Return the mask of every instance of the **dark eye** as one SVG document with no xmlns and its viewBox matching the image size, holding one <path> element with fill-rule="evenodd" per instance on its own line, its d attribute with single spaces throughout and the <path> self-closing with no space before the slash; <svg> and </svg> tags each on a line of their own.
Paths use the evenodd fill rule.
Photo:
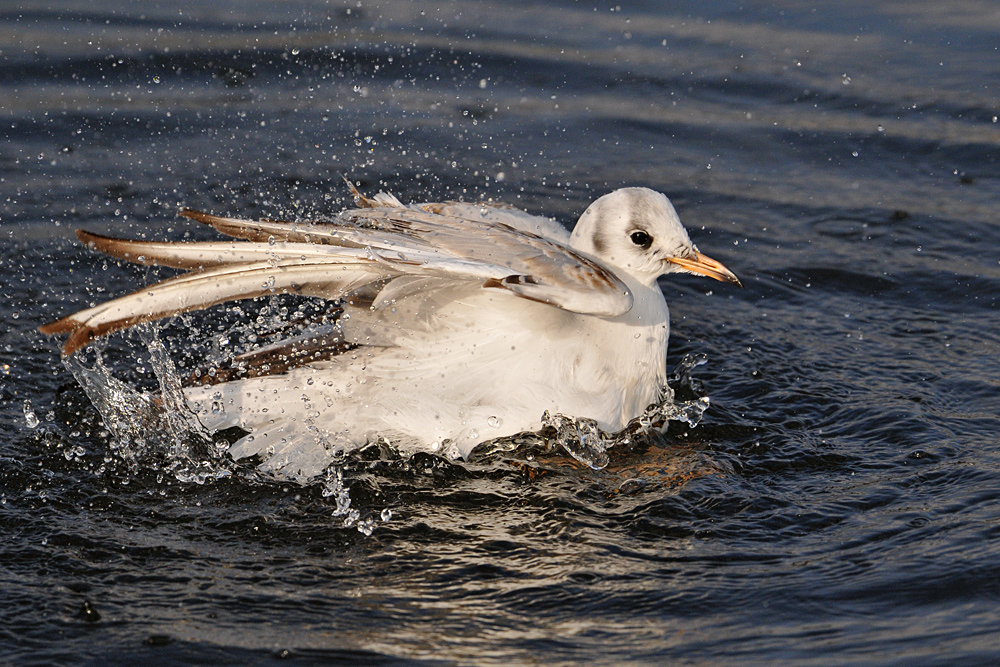
<svg viewBox="0 0 1000 667">
<path fill-rule="evenodd" d="M 643 231 L 636 231 L 631 233 L 630 238 L 634 244 L 644 249 L 648 249 L 651 245 L 654 239 L 650 235 Z"/>
</svg>

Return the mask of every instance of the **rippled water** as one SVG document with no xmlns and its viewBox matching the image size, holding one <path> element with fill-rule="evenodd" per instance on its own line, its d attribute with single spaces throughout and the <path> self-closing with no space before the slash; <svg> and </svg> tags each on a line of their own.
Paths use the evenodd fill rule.
<svg viewBox="0 0 1000 667">
<path fill-rule="evenodd" d="M 1000 233 L 999 14 L 994 3 L 741 3 L 536 3 L 522 7 L 478 2 L 107 3 L 24 2 L 0 12 L 0 262 L 6 294 L 0 306 L 0 651 L 13 664 L 124 664 L 417 663 L 993 664 L 1000 618 Z M 668 193 L 699 246 L 743 278 L 742 292 L 689 276 L 662 281 L 674 320 L 668 366 L 693 353 L 708 360 L 674 387 L 686 401 L 709 395 L 711 406 L 695 429 L 675 422 L 662 434 L 609 450 L 609 466 L 598 472 L 536 445 L 484 454 L 463 465 L 425 454 L 403 459 L 373 447 L 345 460 L 339 473 L 305 486 L 270 481 L 245 464 L 214 467 L 227 473 L 193 478 L 150 436 L 122 445 L 37 326 L 81 306 L 129 291 L 161 274 L 91 254 L 72 239 L 73 228 L 157 239 L 211 236 L 174 215 L 180 204 L 236 215 L 301 217 L 335 210 L 347 202 L 339 172 L 408 201 L 492 197 L 571 223 L 592 199 L 618 186 L 645 185 Z M 173 322 L 156 333 L 166 356 L 182 368 L 235 324 L 219 310 Z M 158 389 L 148 341 L 137 334 L 115 337 L 101 354 L 128 389 L 141 393 Z M 194 462 L 216 460 L 208 447 L 184 453 Z"/>
</svg>

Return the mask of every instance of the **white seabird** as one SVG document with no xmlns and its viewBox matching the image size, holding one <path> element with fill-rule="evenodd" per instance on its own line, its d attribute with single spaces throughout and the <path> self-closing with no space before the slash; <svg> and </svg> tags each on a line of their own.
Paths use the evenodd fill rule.
<svg viewBox="0 0 1000 667">
<path fill-rule="evenodd" d="M 656 278 L 671 272 L 696 273 L 740 285 L 734 273 L 696 249 L 666 196 L 645 188 L 622 188 L 599 198 L 583 213 L 571 234 L 554 221 L 501 205 L 450 202 L 403 205 L 389 194 L 366 198 L 352 188 L 359 204 L 326 222 L 246 221 L 184 209 L 181 214 L 243 241 L 199 242 L 154 242 L 114 239 L 77 231 L 84 244 L 122 260 L 184 269 L 188 272 L 42 326 L 43 333 L 70 333 L 62 353 L 69 356 L 98 337 L 142 323 L 230 301 L 284 292 L 342 302 L 343 313 L 335 325 L 237 356 L 233 370 L 184 389 L 185 399 L 210 431 L 237 426 L 249 433 L 229 449 L 234 459 L 260 454 L 264 468 L 295 478 L 319 474 L 334 454 L 382 437 L 406 452 L 423 449 L 465 456 L 480 442 L 540 428 L 544 412 L 594 419 L 607 432 L 617 431 L 659 399 L 665 383 L 670 314 Z"/>
</svg>

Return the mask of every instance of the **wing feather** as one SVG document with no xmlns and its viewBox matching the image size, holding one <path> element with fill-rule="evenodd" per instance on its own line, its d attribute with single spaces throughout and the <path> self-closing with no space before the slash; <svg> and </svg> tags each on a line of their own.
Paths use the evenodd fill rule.
<svg viewBox="0 0 1000 667">
<path fill-rule="evenodd" d="M 533 215 L 515 208 L 509 205 L 492 202 L 470 203 L 450 201 L 438 204 L 423 204 L 418 206 L 424 210 L 469 221 L 492 224 L 499 223 L 557 241 L 564 245 L 569 245 L 571 235 L 569 230 L 551 218 Z"/>
<path fill-rule="evenodd" d="M 163 266 L 188 270 L 199 270 L 216 265 L 249 263 L 283 259 L 322 260 L 331 258 L 330 248 L 319 245 L 306 243 L 208 242 L 152 242 L 112 238 L 77 229 L 76 233 L 81 242 L 90 248 L 116 258 L 144 265 Z"/>
<path fill-rule="evenodd" d="M 269 220 L 249 221 L 183 209 L 180 214 L 245 242 L 153 242 L 116 239 L 80 231 L 78 236 L 84 244 L 114 257 L 138 263 L 169 266 L 191 271 L 40 327 L 44 333 L 71 333 L 62 353 L 69 356 L 97 337 L 141 323 L 230 301 L 277 293 L 290 293 L 334 299 L 359 291 L 381 289 L 379 304 L 390 298 L 400 299 L 439 285 L 469 282 L 577 313 L 606 317 L 622 315 L 632 307 L 632 297 L 626 285 L 608 267 L 569 246 L 569 234 L 554 221 L 496 205 L 448 203 L 404 206 L 388 195 L 363 200 L 363 208 L 346 210 L 333 220 L 298 223 Z"/>
<path fill-rule="evenodd" d="M 632 307 L 632 296 L 626 285 L 610 270 L 592 258 L 556 240 L 498 221 L 475 222 L 437 212 L 437 208 L 411 207 L 401 209 L 388 207 L 346 211 L 340 217 L 421 242 L 453 257 L 503 267 L 510 270 L 503 280 L 485 282 L 484 287 L 505 289 L 521 297 L 549 304 L 572 312 L 607 317 L 622 315 Z"/>
<path fill-rule="evenodd" d="M 99 337 L 145 322 L 153 321 L 181 313 L 202 309 L 224 302 L 279 293 L 290 293 L 328 298 L 337 298 L 355 289 L 385 277 L 386 269 L 375 262 L 354 265 L 322 263 L 307 264 L 286 261 L 277 263 L 235 264 L 177 276 L 40 327 L 43 334 L 71 333 L 62 351 L 67 357 Z"/>
<path fill-rule="evenodd" d="M 527 228 L 532 224 L 523 220 L 516 226 L 509 224 L 519 217 L 508 213 L 505 222 L 497 218 L 471 219 L 470 206 L 450 203 L 412 206 L 379 206 L 345 211 L 333 222 L 292 223 L 266 220 L 252 221 L 223 218 L 186 209 L 181 213 L 225 233 L 247 239 L 321 243 L 402 253 L 430 252 L 464 262 L 507 268 L 506 281 L 490 281 L 485 287 L 505 289 L 521 297 L 543 302 L 569 311 L 605 317 L 621 316 L 631 308 L 632 298 L 628 288 L 611 270 L 565 243 L 542 235 L 554 222 L 526 214 L 526 218 L 546 221 L 537 225 L 539 234 Z M 456 217 L 448 212 L 458 212 L 470 217 Z"/>
</svg>

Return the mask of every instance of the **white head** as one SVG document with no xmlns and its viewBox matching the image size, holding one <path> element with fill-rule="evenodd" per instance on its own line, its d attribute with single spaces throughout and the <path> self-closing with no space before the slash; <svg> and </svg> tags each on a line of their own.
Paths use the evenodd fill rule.
<svg viewBox="0 0 1000 667">
<path fill-rule="evenodd" d="M 570 245 L 613 267 L 620 268 L 643 283 L 652 285 L 661 274 L 676 272 L 698 273 L 739 285 L 739 279 L 721 264 L 701 254 L 691 241 L 669 200 L 662 194 L 646 188 L 631 187 L 617 190 L 601 197 L 592 203 L 578 220 L 571 237 Z"/>
</svg>

